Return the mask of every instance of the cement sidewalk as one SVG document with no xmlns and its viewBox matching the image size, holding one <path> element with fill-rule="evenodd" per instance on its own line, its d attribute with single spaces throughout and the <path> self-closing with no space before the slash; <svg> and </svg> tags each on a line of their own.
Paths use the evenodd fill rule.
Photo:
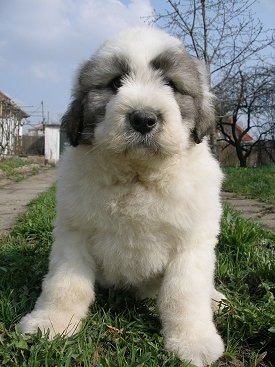
<svg viewBox="0 0 275 367">
<path fill-rule="evenodd" d="M 236 196 L 236 194 L 227 192 L 222 192 L 222 199 L 223 203 L 227 203 L 234 209 L 241 213 L 241 215 L 248 219 L 251 219 L 260 224 L 271 231 L 275 231 L 275 204 L 269 204 L 253 199 L 249 199 L 244 197 Z"/>
<path fill-rule="evenodd" d="M 27 204 L 41 192 L 45 191 L 55 183 L 57 171 L 55 168 L 49 168 L 34 176 L 29 177 L 23 181 L 16 183 L 7 183 L 0 186 L 0 237 L 6 234 L 16 223 L 20 214 L 22 214 L 26 209 Z M 222 193 L 222 199 L 223 203 L 227 203 L 232 207 L 238 211 L 245 217 L 253 220 L 261 224 L 269 230 L 275 231 L 275 205 L 266 204 L 257 200 L 248 199 L 243 197 L 239 197 L 232 193 Z"/>
<path fill-rule="evenodd" d="M 56 168 L 50 168 L 44 170 L 36 175 L 30 177 L 20 182 L 14 183 L 6 183 L 5 185 L 1 185 L 0 190 L 0 237 L 6 234 L 16 223 L 20 214 L 22 214 L 26 209 L 27 204 L 33 199 L 41 192 L 45 191 L 55 183 L 56 179 Z"/>
</svg>

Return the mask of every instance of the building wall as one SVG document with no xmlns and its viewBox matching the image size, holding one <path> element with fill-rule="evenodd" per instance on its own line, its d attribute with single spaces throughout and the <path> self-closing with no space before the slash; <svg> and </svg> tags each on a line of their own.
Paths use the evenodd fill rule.
<svg viewBox="0 0 275 367">
<path fill-rule="evenodd" d="M 60 154 L 60 127 L 58 126 L 53 126 L 47 125 L 49 126 L 45 126 L 45 161 L 52 164 L 56 164 L 58 162 Z"/>
</svg>

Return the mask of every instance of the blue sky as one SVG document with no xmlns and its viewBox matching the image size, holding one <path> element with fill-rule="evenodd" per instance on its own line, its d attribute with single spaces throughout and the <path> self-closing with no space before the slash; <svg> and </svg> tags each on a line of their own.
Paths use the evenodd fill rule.
<svg viewBox="0 0 275 367">
<path fill-rule="evenodd" d="M 50 122 L 56 122 L 65 110 L 70 98 L 70 91 L 74 72 L 81 61 L 90 57 L 100 44 L 119 30 L 127 27 L 144 23 L 144 18 L 152 14 L 153 9 L 166 9 L 166 0 L 8 0 L 0 0 L 0 90 L 8 95 L 21 106 L 34 106 L 22 108 L 29 112 L 37 110 L 36 117 L 31 117 L 29 121 L 33 124 L 40 122 L 41 103 L 43 99 L 46 117 L 49 110 Z M 260 0 L 255 6 L 256 16 L 260 18 L 266 27 L 274 27 L 275 11 L 275 0 Z"/>
</svg>

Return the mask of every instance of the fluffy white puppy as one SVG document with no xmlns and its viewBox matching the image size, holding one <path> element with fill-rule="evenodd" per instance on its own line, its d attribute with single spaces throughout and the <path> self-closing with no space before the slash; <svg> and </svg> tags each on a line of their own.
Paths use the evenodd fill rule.
<svg viewBox="0 0 275 367">
<path fill-rule="evenodd" d="M 63 126 L 67 133 L 72 146 L 65 151 L 60 164 L 57 194 L 57 214 L 54 232 L 55 239 L 50 256 L 49 271 L 43 282 L 42 291 L 33 311 L 21 320 L 20 327 L 23 333 L 35 333 L 39 327 L 45 333 L 48 329 L 51 337 L 58 333 L 72 334 L 78 331 L 90 305 L 95 301 L 94 285 L 95 281 L 104 286 L 129 287 L 142 297 L 156 296 L 165 340 L 165 347 L 180 358 L 201 367 L 217 360 L 223 354 L 223 343 L 214 326 L 211 299 L 221 297 L 214 287 L 215 245 L 217 241 L 221 211 L 219 196 L 222 174 L 216 161 L 210 153 L 205 136 L 214 123 L 212 95 L 209 91 L 206 69 L 201 62 L 190 57 L 179 40 L 149 26 L 127 30 L 102 46 L 93 57 L 81 66 L 73 91 L 73 99 L 63 119 Z"/>
</svg>

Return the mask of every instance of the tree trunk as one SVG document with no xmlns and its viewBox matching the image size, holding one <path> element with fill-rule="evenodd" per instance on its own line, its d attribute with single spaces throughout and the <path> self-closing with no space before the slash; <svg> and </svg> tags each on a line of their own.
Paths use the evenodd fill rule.
<svg viewBox="0 0 275 367">
<path fill-rule="evenodd" d="M 242 158 L 240 161 L 240 167 L 247 167 L 247 162 L 246 158 Z"/>
<path fill-rule="evenodd" d="M 237 145 L 236 150 L 237 156 L 239 160 L 240 166 L 241 167 L 247 167 L 247 156 L 245 156 L 243 151 L 240 146 L 239 148 Z"/>
</svg>

